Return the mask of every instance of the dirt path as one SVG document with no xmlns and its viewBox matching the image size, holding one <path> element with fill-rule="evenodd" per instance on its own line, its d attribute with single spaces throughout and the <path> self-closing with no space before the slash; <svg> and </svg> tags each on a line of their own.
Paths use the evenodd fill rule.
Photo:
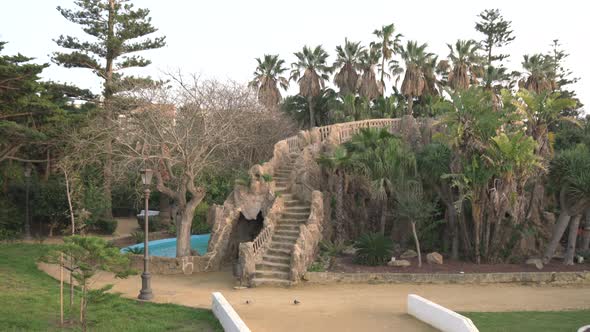
<svg viewBox="0 0 590 332">
<path fill-rule="evenodd" d="M 405 314 L 405 303 L 407 294 L 414 293 L 457 311 L 559 310 L 569 309 L 590 308 L 590 285 L 569 287 L 505 285 L 374 285 L 362 284 L 304 285 L 287 289 L 279 288 L 258 288 L 238 290 L 233 289 L 234 281 L 229 272 L 213 272 L 184 276 L 153 276 L 152 283 L 156 302 L 181 304 L 188 306 L 210 308 L 212 291 L 221 291 L 250 328 L 255 332 L 276 331 L 403 331 L 413 332 L 434 330 Z M 136 298 L 141 284 L 139 276 L 113 281 L 112 275 L 102 272 L 94 282 L 94 286 L 115 283 L 114 291 L 123 293 L 125 297 Z M 59 276 L 58 267 L 40 264 L 41 268 L 53 276 Z M 294 299 L 301 301 L 299 305 L 292 304 Z M 252 303 L 246 304 L 246 299 Z"/>
</svg>

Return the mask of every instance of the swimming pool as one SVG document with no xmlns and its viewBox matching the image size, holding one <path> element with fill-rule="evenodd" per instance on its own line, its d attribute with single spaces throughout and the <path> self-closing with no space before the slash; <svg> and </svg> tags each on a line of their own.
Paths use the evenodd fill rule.
<svg viewBox="0 0 590 332">
<path fill-rule="evenodd" d="M 150 256 L 171 257 L 176 257 L 176 238 L 170 238 L 166 239 L 156 240 L 149 242 L 149 252 Z M 191 235 L 191 248 L 197 251 L 201 255 L 206 254 L 209 240 L 210 238 L 210 234 L 203 234 L 199 235 Z M 130 246 L 121 249 L 121 252 L 126 252 L 128 248 L 144 248 L 144 244 L 141 243 Z"/>
</svg>

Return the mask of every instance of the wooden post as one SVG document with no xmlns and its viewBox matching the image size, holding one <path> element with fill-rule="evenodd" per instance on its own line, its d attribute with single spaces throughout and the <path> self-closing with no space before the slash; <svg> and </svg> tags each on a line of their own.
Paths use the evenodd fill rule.
<svg viewBox="0 0 590 332">
<path fill-rule="evenodd" d="M 64 287 L 64 282 L 63 273 L 64 267 L 63 269 L 64 264 L 63 257 L 63 253 L 61 253 L 60 256 L 60 321 L 62 328 L 64 324 L 64 303 L 63 299 L 64 291 L 63 293 Z"/>
</svg>

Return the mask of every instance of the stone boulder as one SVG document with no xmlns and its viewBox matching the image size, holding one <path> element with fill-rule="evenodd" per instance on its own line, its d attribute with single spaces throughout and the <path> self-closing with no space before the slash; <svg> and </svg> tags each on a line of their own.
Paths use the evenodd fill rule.
<svg viewBox="0 0 590 332">
<path fill-rule="evenodd" d="M 526 260 L 525 264 L 530 265 L 534 265 L 538 270 L 542 270 L 544 265 L 543 264 L 542 259 L 538 258 L 530 258 Z"/>
<path fill-rule="evenodd" d="M 402 253 L 400 257 L 403 259 L 409 259 L 417 257 L 417 255 L 416 251 L 410 249 Z"/>
<path fill-rule="evenodd" d="M 387 263 L 388 266 L 399 267 L 407 267 L 411 266 L 411 263 L 407 260 L 406 260 L 400 259 L 402 260 L 392 260 Z"/>
<path fill-rule="evenodd" d="M 443 259 L 442 255 L 436 252 L 432 252 L 432 253 L 427 254 L 426 259 L 429 264 L 435 264 L 442 265 L 443 263 Z"/>
</svg>

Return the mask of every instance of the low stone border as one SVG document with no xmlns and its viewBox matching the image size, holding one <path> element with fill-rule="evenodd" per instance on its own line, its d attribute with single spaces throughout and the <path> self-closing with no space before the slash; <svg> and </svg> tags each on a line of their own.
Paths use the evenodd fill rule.
<svg viewBox="0 0 590 332">
<path fill-rule="evenodd" d="M 210 257 L 206 255 L 204 256 L 190 256 L 179 258 L 152 256 L 149 257 L 150 261 L 149 270 L 150 268 L 150 273 L 158 275 L 187 274 L 191 274 L 195 272 L 204 272 L 208 267 Z M 139 271 L 143 270 L 143 255 L 130 254 L 131 267 Z"/>
<path fill-rule="evenodd" d="M 222 326 L 225 332 L 251 332 L 251 331 L 235 311 L 228 301 L 224 298 L 222 294 L 218 292 L 214 292 L 212 295 L 212 310 L 214 315 L 218 319 Z"/>
<path fill-rule="evenodd" d="M 416 283 L 439 284 L 476 284 L 499 283 L 540 283 L 563 284 L 590 284 L 590 271 L 580 271 L 576 272 L 518 272 L 496 273 L 477 273 L 457 274 L 439 273 L 435 274 L 417 273 L 348 273 L 326 272 L 307 272 L 304 277 L 304 280 L 310 283 L 316 283 L 320 284 L 337 282 L 342 283 Z"/>
<path fill-rule="evenodd" d="M 407 300 L 407 313 L 443 332 L 479 332 L 479 331 L 470 319 L 440 305 L 414 294 L 409 294 Z"/>
</svg>

